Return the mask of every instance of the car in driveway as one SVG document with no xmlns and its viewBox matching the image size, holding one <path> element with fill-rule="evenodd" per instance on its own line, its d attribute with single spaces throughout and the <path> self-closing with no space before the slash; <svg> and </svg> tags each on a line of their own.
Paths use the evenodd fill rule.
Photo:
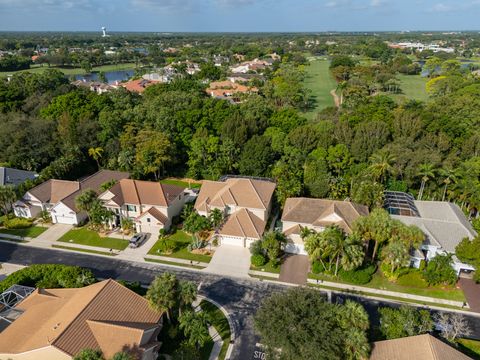
<svg viewBox="0 0 480 360">
<path fill-rule="evenodd" d="M 142 245 L 145 240 L 146 240 L 147 236 L 147 234 L 143 233 L 138 233 L 133 236 L 132 237 L 129 242 L 129 247 L 132 248 L 136 248 Z"/>
</svg>

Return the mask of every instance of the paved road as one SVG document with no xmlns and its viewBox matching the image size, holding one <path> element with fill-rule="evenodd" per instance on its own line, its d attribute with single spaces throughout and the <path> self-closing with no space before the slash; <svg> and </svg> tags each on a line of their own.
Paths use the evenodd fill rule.
<svg viewBox="0 0 480 360">
<path fill-rule="evenodd" d="M 92 269 L 97 277 L 106 278 L 123 279 L 129 281 L 138 281 L 144 284 L 150 283 L 154 276 L 165 271 L 174 272 L 180 278 L 193 281 L 197 283 L 202 283 L 201 294 L 213 299 L 225 307 L 232 317 L 237 335 L 232 359 L 239 360 L 253 360 L 260 349 L 256 345 L 259 341 L 253 330 L 253 316 L 261 301 L 270 293 L 286 289 L 285 285 L 268 283 L 255 280 L 223 277 L 200 272 L 165 267 L 159 264 L 150 264 L 134 263 L 120 260 L 70 252 L 59 251 L 51 249 L 42 249 L 8 243 L 0 243 L 0 262 L 9 262 L 26 265 L 37 263 L 57 263 L 80 266 Z M 360 297 L 349 296 L 361 302 L 366 308 L 374 324 L 378 322 L 378 315 L 376 309 L 380 306 L 392 306 L 387 302 L 380 302 Z M 474 337 L 480 339 L 480 318 L 469 316 Z M 333 295 L 333 301 L 344 301 L 346 295 Z"/>
</svg>

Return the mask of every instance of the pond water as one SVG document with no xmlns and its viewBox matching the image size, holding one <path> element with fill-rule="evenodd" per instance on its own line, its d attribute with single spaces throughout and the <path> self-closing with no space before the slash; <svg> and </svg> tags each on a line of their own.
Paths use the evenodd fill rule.
<svg viewBox="0 0 480 360">
<path fill-rule="evenodd" d="M 113 71 L 105 72 L 106 79 L 108 84 L 112 84 L 118 81 L 120 82 L 123 81 L 130 79 L 134 74 L 134 70 L 120 70 L 116 71 Z M 94 72 L 94 73 L 82 75 L 77 75 L 75 76 L 75 80 L 89 81 L 98 81 L 99 79 L 99 74 L 98 72 Z"/>
</svg>

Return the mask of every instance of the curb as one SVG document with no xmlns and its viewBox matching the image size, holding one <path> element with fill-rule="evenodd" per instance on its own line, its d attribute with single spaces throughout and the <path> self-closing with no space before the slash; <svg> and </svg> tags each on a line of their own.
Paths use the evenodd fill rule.
<svg viewBox="0 0 480 360">
<path fill-rule="evenodd" d="M 229 324 L 231 334 L 230 337 L 230 342 L 225 356 L 225 360 L 229 360 L 232 352 L 233 350 L 233 344 L 236 337 L 235 333 L 235 329 L 233 325 L 233 323 L 229 314 L 225 308 L 217 302 L 214 300 L 202 295 L 197 295 L 197 298 L 211 302 L 215 306 L 220 309 L 227 319 L 227 320 Z"/>
</svg>

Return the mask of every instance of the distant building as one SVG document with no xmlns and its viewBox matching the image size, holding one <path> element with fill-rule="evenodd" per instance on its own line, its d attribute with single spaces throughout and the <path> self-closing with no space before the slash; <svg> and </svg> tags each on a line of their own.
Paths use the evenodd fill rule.
<svg viewBox="0 0 480 360">
<path fill-rule="evenodd" d="M 425 239 L 419 250 L 412 254 L 411 259 L 411 266 L 419 268 L 421 260 L 428 260 L 433 259 L 436 255 L 446 253 L 455 254 L 455 247 L 465 238 L 473 239 L 476 235 L 476 233 L 460 208 L 454 203 L 438 201 L 424 201 L 414 200 L 412 195 L 401 192 L 386 191 L 385 196 L 385 207 L 390 214 L 392 218 L 399 220 L 407 225 L 414 225 L 421 229 L 425 235 Z M 462 263 L 455 255 L 453 267 L 459 273 L 462 271 L 469 272 L 475 270 L 471 265 Z"/>
<path fill-rule="evenodd" d="M 239 94 L 257 93 L 258 89 L 255 87 L 243 85 L 229 80 L 225 81 L 221 81 L 211 82 L 208 88 L 204 91 L 208 94 L 213 97 L 221 99 L 233 99 L 234 102 L 239 102 L 240 100 L 235 96 Z"/>
<path fill-rule="evenodd" d="M 0 167 L 0 186 L 10 185 L 15 186 L 20 184 L 29 179 L 34 180 L 39 175 L 34 172 L 5 167 Z"/>
<path fill-rule="evenodd" d="M 71 83 L 71 84 L 77 87 L 86 88 L 99 94 L 105 93 L 114 90 L 118 88 L 118 86 L 116 85 L 111 85 L 96 81 L 89 81 L 77 80 Z"/>
<path fill-rule="evenodd" d="M 141 78 L 142 79 L 137 79 L 128 81 L 123 83 L 118 84 L 131 92 L 143 93 L 147 87 L 159 83 L 158 81 L 148 80 Z"/>
<path fill-rule="evenodd" d="M 0 310 L 0 358 L 15 360 L 46 359 L 51 360 L 71 360 L 82 350 L 87 348 L 101 351 L 106 358 L 110 359 L 117 353 L 123 351 L 131 354 L 136 360 L 156 360 L 161 343 L 156 340 L 162 326 L 162 314 L 151 309 L 146 299 L 113 280 L 106 280 L 81 288 L 55 289 L 36 289 L 11 308 Z"/>
</svg>

